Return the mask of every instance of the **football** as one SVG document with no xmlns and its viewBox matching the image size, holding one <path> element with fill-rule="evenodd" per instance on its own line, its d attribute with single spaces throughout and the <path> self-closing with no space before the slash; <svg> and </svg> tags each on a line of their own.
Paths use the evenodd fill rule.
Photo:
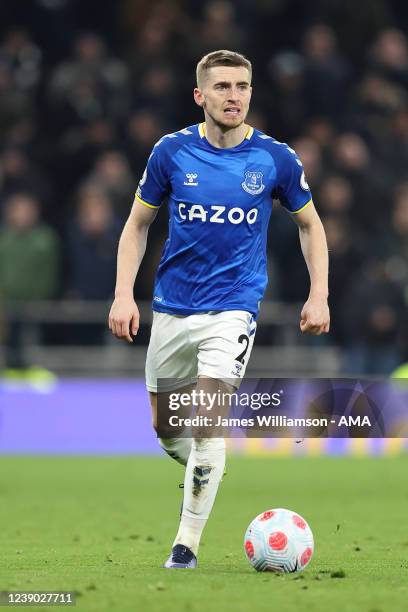
<svg viewBox="0 0 408 612">
<path fill-rule="evenodd" d="M 250 524 L 245 534 L 244 543 L 245 553 L 251 565 L 258 571 L 268 571 L 286 573 L 293 573 L 303 571 L 310 561 L 314 551 L 314 541 L 312 532 L 307 522 L 298 513 L 282 508 L 278 508 L 265 511 L 256 517 Z"/>
</svg>

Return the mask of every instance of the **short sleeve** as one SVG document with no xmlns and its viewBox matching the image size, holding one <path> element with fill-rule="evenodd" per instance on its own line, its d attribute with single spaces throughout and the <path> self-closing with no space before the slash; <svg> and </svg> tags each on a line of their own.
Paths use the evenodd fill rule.
<svg viewBox="0 0 408 612">
<path fill-rule="evenodd" d="M 306 180 L 303 166 L 295 151 L 285 144 L 281 144 L 280 155 L 278 169 L 278 185 L 275 193 L 285 208 L 292 213 L 297 213 L 304 209 L 312 200 L 312 195 Z"/>
<path fill-rule="evenodd" d="M 165 158 L 165 146 L 163 146 L 163 141 L 159 141 L 155 146 L 148 160 L 147 165 L 138 186 L 135 197 L 140 203 L 151 208 L 159 208 L 169 191 L 168 165 Z"/>
</svg>

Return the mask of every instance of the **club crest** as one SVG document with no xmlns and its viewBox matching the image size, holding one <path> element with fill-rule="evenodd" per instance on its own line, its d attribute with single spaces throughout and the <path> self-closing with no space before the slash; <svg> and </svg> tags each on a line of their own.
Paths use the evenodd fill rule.
<svg viewBox="0 0 408 612">
<path fill-rule="evenodd" d="M 255 195 L 259 194 L 266 188 L 262 181 L 263 179 L 263 172 L 246 171 L 245 174 L 245 178 L 241 185 L 244 190 L 248 193 Z"/>
</svg>

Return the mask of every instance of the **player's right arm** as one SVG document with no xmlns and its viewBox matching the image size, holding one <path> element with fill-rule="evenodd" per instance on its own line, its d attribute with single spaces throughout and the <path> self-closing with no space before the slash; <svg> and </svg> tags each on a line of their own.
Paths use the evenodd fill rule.
<svg viewBox="0 0 408 612">
<path fill-rule="evenodd" d="M 155 218 L 162 202 L 169 191 L 169 181 L 168 170 L 169 162 L 166 147 L 162 144 L 169 139 L 162 138 L 154 147 L 138 187 L 132 209 L 123 231 L 119 242 L 117 262 L 117 276 L 114 301 L 109 316 L 109 328 L 116 337 L 125 339 L 129 342 L 133 342 L 131 334 L 135 335 L 139 327 L 139 312 L 133 296 L 133 290 L 136 277 L 146 249 L 147 236 L 149 227 Z"/>
<path fill-rule="evenodd" d="M 109 314 L 109 328 L 116 337 L 125 339 L 129 342 L 134 342 L 131 335 L 136 335 L 139 327 L 139 312 L 133 296 L 133 288 L 138 271 L 145 252 L 148 232 L 149 227 L 157 215 L 158 208 L 154 209 L 143 205 L 135 198 L 131 212 L 123 230 L 119 243 L 117 261 L 117 275 L 115 291 L 115 298 Z"/>
</svg>

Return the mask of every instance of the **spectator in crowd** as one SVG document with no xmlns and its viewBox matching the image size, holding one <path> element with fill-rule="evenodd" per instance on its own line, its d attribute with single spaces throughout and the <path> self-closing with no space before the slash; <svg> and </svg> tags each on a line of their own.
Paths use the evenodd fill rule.
<svg viewBox="0 0 408 612">
<path fill-rule="evenodd" d="M 1 175 L 0 184 L 0 198 L 7 198 L 11 195 L 17 192 L 24 192 L 33 194 L 37 199 L 43 203 L 46 214 L 53 199 L 52 187 L 46 175 L 39 168 L 34 165 L 28 157 L 22 150 L 15 148 L 7 148 L 0 156 L 0 171 Z"/>
<path fill-rule="evenodd" d="M 68 235 L 68 250 L 70 287 L 69 296 L 85 300 L 106 300 L 111 297 L 114 285 L 116 265 L 116 252 L 120 229 L 120 225 L 115 217 L 112 204 L 108 196 L 101 190 L 93 186 L 85 187 L 80 193 L 77 206 L 76 217 L 70 225 Z"/>
<path fill-rule="evenodd" d="M 42 69 L 42 54 L 40 49 L 33 41 L 27 32 L 22 29 L 12 29 L 6 33 L 0 48 L 0 133 L 9 128 L 11 124 L 35 115 L 36 109 L 36 98 L 43 74 Z"/>
<path fill-rule="evenodd" d="M 354 204 L 353 201 L 353 190 L 350 182 L 340 175 L 326 175 L 322 182 L 318 191 L 318 200 L 320 209 L 324 217 L 351 217 L 353 213 L 352 209 Z"/>
<path fill-rule="evenodd" d="M 13 149 L 22 150 L 29 156 L 30 160 L 37 160 L 43 162 L 44 158 L 37 149 L 37 145 L 39 140 L 38 126 L 33 117 L 25 116 L 7 125 L 3 133 L 5 149 Z"/>
<path fill-rule="evenodd" d="M 403 109 L 396 112 L 392 118 L 390 129 L 390 136 L 394 143 L 393 167 L 398 176 L 403 176 L 408 164 L 408 107 L 407 103 Z"/>
<path fill-rule="evenodd" d="M 305 87 L 304 91 L 307 116 L 323 116 L 330 117 L 339 122 L 345 109 L 345 105 L 348 81 L 350 77 L 350 69 L 345 59 L 338 51 L 337 40 L 334 30 L 326 24 L 317 24 L 307 29 L 304 38 L 305 71 L 304 75 Z"/>
<path fill-rule="evenodd" d="M 128 72 L 124 62 L 109 56 L 101 38 L 95 34 L 87 33 L 79 36 L 75 42 L 74 57 L 56 68 L 51 78 L 49 91 L 51 104 L 54 111 L 57 128 L 64 129 L 75 123 L 89 121 L 109 116 L 115 119 L 123 117 L 128 111 L 129 106 L 128 89 Z"/>
<path fill-rule="evenodd" d="M 389 190 L 392 180 L 387 169 L 380 168 L 377 161 L 370 152 L 365 142 L 361 136 L 352 132 L 348 132 L 339 135 L 334 141 L 332 149 L 332 163 L 335 171 L 344 176 L 350 183 L 357 203 L 353 212 L 354 220 L 360 227 L 377 233 L 387 220 L 389 208 Z"/>
<path fill-rule="evenodd" d="M 244 29 L 238 25 L 234 3 L 227 0 L 212 0 L 203 4 L 203 15 L 196 31 L 190 33 L 191 38 L 190 43 L 190 52 L 193 57 L 199 57 L 215 49 L 235 49 L 244 50 L 245 46 L 246 38 Z"/>
<path fill-rule="evenodd" d="M 53 174 L 56 178 L 60 187 L 64 193 L 72 194 L 73 189 L 77 187 L 84 179 L 87 173 L 91 171 L 98 157 L 108 150 L 116 149 L 118 145 L 118 131 L 113 121 L 109 119 L 95 119 L 84 124 L 76 125 L 63 133 L 57 145 L 57 153 L 51 165 Z"/>
<path fill-rule="evenodd" d="M 11 70 L 8 66 L 0 62 L 0 132 L 3 132 L 11 123 L 19 120 L 23 117 L 29 115 L 33 112 L 33 104 L 29 97 L 25 95 L 25 92 L 17 87 L 13 81 Z"/>
<path fill-rule="evenodd" d="M 40 221 L 40 204 L 31 194 L 21 193 L 16 193 L 7 199 L 4 210 L 3 223 L 0 227 L 0 298 L 4 301 L 9 303 L 8 309 L 11 317 L 8 323 L 6 349 L 6 362 L 9 368 L 20 368 L 24 366 L 21 350 L 22 335 L 24 321 L 13 320 L 12 302 L 30 302 L 38 300 L 55 298 L 59 288 L 60 262 L 60 241 L 54 230 Z"/>
<path fill-rule="evenodd" d="M 186 13 L 176 2 L 158 1 L 150 5 L 150 14 L 144 20 L 140 20 L 141 11 L 139 5 L 135 12 L 133 29 L 131 41 L 132 47 L 129 62 L 131 67 L 132 79 L 136 84 L 147 67 L 161 63 L 165 58 L 171 58 L 173 62 L 182 62 L 182 66 L 186 60 L 185 44 L 189 30 L 195 26 Z M 130 26 L 127 20 L 126 27 Z"/>
<path fill-rule="evenodd" d="M 305 124 L 304 85 L 304 61 L 301 55 L 293 51 L 278 52 L 268 63 L 268 73 L 272 86 L 267 93 L 267 105 L 270 110 L 274 136 L 278 139 L 290 140 L 298 136 Z"/>
<path fill-rule="evenodd" d="M 362 77 L 350 100 L 349 119 L 349 124 L 353 126 L 354 130 L 359 132 L 365 140 L 377 162 L 383 167 L 389 166 L 392 173 L 398 174 L 400 152 L 396 153 L 395 141 L 392 134 L 391 125 L 393 116 L 407 108 L 408 96 L 406 90 L 402 86 L 386 80 L 381 76 L 374 73 L 368 73 Z"/>
<path fill-rule="evenodd" d="M 397 108 L 388 114 L 386 126 L 381 130 L 377 134 L 373 144 L 376 148 L 381 166 L 381 170 L 386 167 L 392 178 L 393 183 L 398 182 L 405 176 L 408 165 L 408 93 L 404 91 L 405 99 L 401 108 Z"/>
<path fill-rule="evenodd" d="M 401 346 L 404 335 L 404 330 L 406 323 L 406 306 L 402 289 L 391 277 L 384 262 L 372 256 L 357 273 L 353 274 L 352 282 L 345 295 L 339 310 L 342 318 L 342 327 L 346 334 L 346 358 L 343 368 L 346 373 L 352 373 L 356 375 L 389 375 L 401 361 L 403 355 Z"/>
<path fill-rule="evenodd" d="M 404 293 L 406 302 L 408 308 L 408 201 L 408 181 L 397 186 L 388 231 L 384 231 L 382 236 L 377 245 L 377 250 L 384 255 L 384 260 L 387 265 L 387 271 L 395 281 L 399 283 Z"/>
<path fill-rule="evenodd" d="M 392 249 L 408 262 L 408 181 L 399 185 L 396 191 L 395 203 L 392 212 L 391 220 L 393 233 L 392 240 Z"/>
<path fill-rule="evenodd" d="M 331 313 L 331 328 L 332 340 L 343 346 L 348 340 L 347 329 L 343 327 L 346 322 L 342 316 L 342 303 L 344 297 L 348 292 L 354 276 L 361 268 L 364 253 L 361 238 L 351 224 L 349 219 L 341 215 L 337 209 L 335 214 L 324 217 L 323 220 L 330 256 L 329 293 L 329 298 Z"/>
<path fill-rule="evenodd" d="M 92 171 L 88 178 L 88 182 L 93 184 L 106 194 L 113 206 L 116 218 L 120 218 L 122 221 L 128 217 L 129 208 L 133 200 L 134 193 L 136 188 L 136 181 L 131 172 L 128 161 L 124 154 L 119 151 L 111 150 L 102 154 L 97 158 Z"/>
<path fill-rule="evenodd" d="M 303 128 L 304 135 L 319 145 L 320 149 L 323 153 L 328 153 L 328 152 L 336 134 L 336 127 L 333 121 L 327 118 L 318 116 L 309 120 Z"/>
<path fill-rule="evenodd" d="M 112 204 L 107 194 L 94 184 L 87 184 L 80 191 L 77 205 L 76 218 L 70 225 L 68 233 L 68 252 L 69 290 L 68 297 L 83 300 L 106 300 L 111 297 L 115 281 L 116 263 L 116 253 L 121 227 L 115 216 Z M 103 343 L 106 332 L 106 324 L 88 322 L 86 325 L 72 325 L 70 332 L 70 343 L 90 345 Z"/>
<path fill-rule="evenodd" d="M 154 145 L 166 132 L 158 118 L 150 109 L 146 108 L 138 111 L 131 115 L 127 123 L 125 134 L 127 155 L 133 171 L 138 175 L 140 171 L 146 164 L 147 159 Z"/>
<path fill-rule="evenodd" d="M 408 89 L 408 44 L 406 35 L 400 30 L 393 28 L 386 28 L 380 32 L 373 46 L 369 59 L 369 64 L 374 71 L 385 78 L 386 80 L 400 84 Z"/>
<path fill-rule="evenodd" d="M 171 125 L 175 125 L 177 120 L 183 121 L 178 97 L 177 92 L 177 78 L 175 73 L 171 66 L 163 61 L 161 62 L 147 66 L 140 78 L 135 84 L 134 97 L 138 108 L 148 108 L 160 120 L 164 120 Z"/>
<path fill-rule="evenodd" d="M 39 85 L 42 74 L 42 54 L 40 49 L 33 41 L 27 31 L 20 29 L 13 29 L 6 34 L 0 49 L 0 64 L 8 67 L 15 87 L 24 92 L 26 96 L 34 93 L 37 86 Z"/>
</svg>

